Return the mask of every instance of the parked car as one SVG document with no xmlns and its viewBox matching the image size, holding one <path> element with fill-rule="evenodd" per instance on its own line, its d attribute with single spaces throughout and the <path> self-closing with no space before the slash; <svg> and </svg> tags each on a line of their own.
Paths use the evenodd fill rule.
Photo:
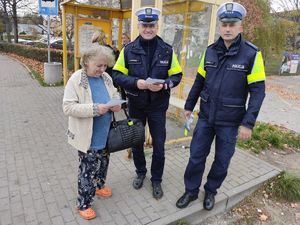
<svg viewBox="0 0 300 225">
<path fill-rule="evenodd" d="M 61 49 L 63 48 L 63 40 L 53 40 L 55 41 L 51 41 L 50 46 L 50 48 Z"/>
<path fill-rule="evenodd" d="M 55 40 L 50 43 L 50 48 L 61 49 L 63 49 L 63 40 L 61 39 L 57 39 L 59 40 Z M 69 43 L 67 43 L 67 46 L 68 50 L 72 50 L 73 50 L 74 46 L 74 44 L 72 41 L 71 48 L 72 49 L 69 49 Z"/>
<path fill-rule="evenodd" d="M 28 45 L 33 45 L 34 43 L 34 41 L 30 40 L 29 40 L 18 38 L 18 42 L 19 44 Z"/>
</svg>

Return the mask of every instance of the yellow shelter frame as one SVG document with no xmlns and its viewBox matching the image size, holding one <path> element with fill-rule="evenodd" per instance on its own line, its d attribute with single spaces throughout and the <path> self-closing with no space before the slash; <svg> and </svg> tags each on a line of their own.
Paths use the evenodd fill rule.
<svg viewBox="0 0 300 225">
<path fill-rule="evenodd" d="M 67 61 L 67 32 L 66 28 L 67 26 L 67 22 L 66 15 L 71 14 L 74 18 L 74 41 L 75 39 L 74 48 L 74 70 L 79 69 L 79 54 L 80 56 L 79 47 L 79 30 L 82 25 L 86 24 L 93 25 L 96 27 L 100 27 L 107 33 L 111 33 L 111 27 L 112 19 L 118 19 L 119 23 L 118 42 L 118 48 L 121 49 L 122 29 L 122 20 L 126 19 L 131 17 L 131 10 L 114 9 L 110 8 L 101 7 L 75 3 L 73 0 L 65 1 L 66 2 L 61 3 L 62 15 L 62 23 L 63 53 L 63 70 L 64 84 L 65 86 L 69 78 L 68 72 Z M 90 18 L 87 16 L 99 16 L 99 12 L 105 13 L 108 18 L 102 19 Z M 111 35 L 108 35 L 108 42 L 111 43 Z M 81 14 L 85 17 L 80 17 Z"/>
</svg>

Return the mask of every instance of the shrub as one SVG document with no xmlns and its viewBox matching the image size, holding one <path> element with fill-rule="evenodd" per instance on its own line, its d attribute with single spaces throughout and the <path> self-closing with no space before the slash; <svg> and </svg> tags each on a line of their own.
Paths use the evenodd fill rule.
<svg viewBox="0 0 300 225">
<path fill-rule="evenodd" d="M 300 135 L 297 134 L 278 126 L 260 122 L 257 122 L 256 126 L 254 127 L 251 139 L 244 141 L 238 140 L 238 147 L 245 149 L 249 149 L 256 153 L 260 153 L 260 151 L 272 148 L 283 150 L 288 147 L 291 148 L 300 149 Z"/>
<path fill-rule="evenodd" d="M 276 179 L 271 182 L 270 183 L 267 189 L 271 194 L 280 199 L 283 199 L 291 202 L 295 202 L 300 201 L 300 178 L 286 172 L 282 172 Z"/>
<path fill-rule="evenodd" d="M 42 62 L 47 62 L 48 60 L 48 50 L 45 48 L 39 48 L 31 46 L 27 46 L 18 44 L 14 44 L 5 42 L 1 42 L 0 45 L 0 51 L 10 53 L 14 53 L 21 56 L 32 59 Z M 51 49 L 51 61 L 54 62 L 63 62 L 63 51 L 61 50 L 55 50 Z M 72 63 L 73 59 L 73 52 L 68 52 L 68 61 Z"/>
</svg>

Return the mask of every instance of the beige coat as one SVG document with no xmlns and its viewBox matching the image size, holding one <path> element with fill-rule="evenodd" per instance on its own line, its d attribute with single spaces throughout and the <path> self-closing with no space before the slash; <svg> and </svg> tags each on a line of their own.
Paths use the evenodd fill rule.
<svg viewBox="0 0 300 225">
<path fill-rule="evenodd" d="M 92 100 L 92 96 L 86 73 L 82 70 L 78 70 L 71 76 L 65 88 L 63 100 L 63 112 L 69 117 L 67 134 L 68 138 L 68 143 L 72 145 L 74 148 L 83 152 L 87 152 L 91 144 L 93 125 L 93 117 L 99 116 L 97 108 L 97 104 L 94 104 Z M 105 72 L 103 75 L 104 82 L 110 97 L 111 98 L 119 98 L 117 90 L 113 85 L 111 77 Z"/>
</svg>

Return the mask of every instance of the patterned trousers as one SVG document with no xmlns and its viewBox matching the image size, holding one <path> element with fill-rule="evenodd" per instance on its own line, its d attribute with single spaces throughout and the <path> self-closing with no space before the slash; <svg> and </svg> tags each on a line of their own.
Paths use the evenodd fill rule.
<svg viewBox="0 0 300 225">
<path fill-rule="evenodd" d="M 78 151 L 79 159 L 78 183 L 78 195 L 77 202 L 79 210 L 84 210 L 90 207 L 93 201 L 95 195 L 96 187 L 100 189 L 104 187 L 106 178 L 109 161 L 109 152 L 104 149 L 96 152 L 89 150 L 85 153 Z"/>
</svg>

